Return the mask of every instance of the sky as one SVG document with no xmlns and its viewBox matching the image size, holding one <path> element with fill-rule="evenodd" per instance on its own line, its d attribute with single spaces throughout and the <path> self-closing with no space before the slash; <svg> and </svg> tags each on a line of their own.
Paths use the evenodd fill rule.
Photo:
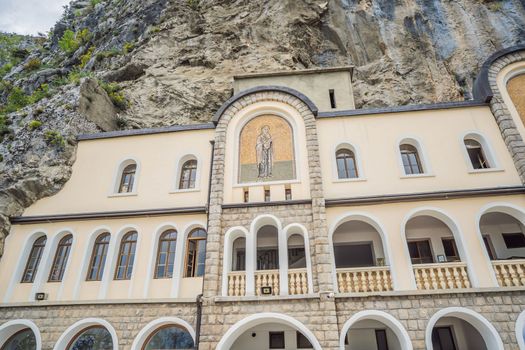
<svg viewBox="0 0 525 350">
<path fill-rule="evenodd" d="M 0 0 L 0 32 L 14 32 L 20 34 L 30 34 L 35 35 L 39 32 L 46 33 L 53 27 L 55 23 L 60 17 L 63 11 L 63 5 L 68 4 L 70 0 Z"/>
</svg>

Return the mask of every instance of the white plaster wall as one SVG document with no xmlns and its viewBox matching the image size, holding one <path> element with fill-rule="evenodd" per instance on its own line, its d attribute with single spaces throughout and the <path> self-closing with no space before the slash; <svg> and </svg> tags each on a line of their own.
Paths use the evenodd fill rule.
<svg viewBox="0 0 525 350">
<path fill-rule="evenodd" d="M 49 294 L 48 300 L 74 300 L 119 299 L 163 298 L 174 297 L 175 290 L 181 290 L 180 298 L 195 298 L 202 290 L 202 278 L 182 278 L 179 282 L 175 278 L 154 280 L 153 273 L 158 244 L 156 233 L 166 225 L 174 225 L 178 231 L 175 270 L 179 269 L 183 272 L 185 257 L 185 235 L 192 225 L 199 224 L 205 227 L 206 221 L 206 214 L 198 214 L 145 218 L 134 218 L 124 219 L 79 221 L 24 225 L 14 225 L 10 234 L 6 239 L 6 248 L 0 263 L 0 302 L 22 302 L 33 300 L 33 292 L 45 292 Z M 26 259 L 20 259 L 21 253 L 28 248 L 24 246 L 27 238 L 34 232 L 42 231 L 47 233 L 46 249 L 55 236 L 64 230 L 65 227 L 72 232 L 74 240 L 69 259 L 62 282 L 47 283 L 47 272 L 42 279 L 42 284 L 38 285 L 36 277 L 34 283 L 20 283 L 21 274 L 16 274 L 17 266 L 21 265 L 20 271 L 25 267 Z M 96 281 L 86 281 L 87 266 L 90 261 L 92 250 L 88 243 L 93 232 L 101 230 L 110 232 L 111 240 L 105 266 L 103 280 L 108 279 L 105 293 L 103 286 L 104 282 Z M 138 233 L 138 241 L 133 269 L 133 275 L 131 280 L 117 281 L 113 279 L 116 261 L 110 256 L 117 256 L 120 241 L 116 239 L 118 235 L 134 228 Z M 55 252 L 43 253 L 38 272 L 42 273 L 44 266 L 53 260 Z"/>
<path fill-rule="evenodd" d="M 327 199 L 363 196 L 480 188 L 522 185 L 511 157 L 503 140 L 495 120 L 488 107 L 470 107 L 455 109 L 407 112 L 334 118 L 322 118 L 317 121 L 324 195 Z M 463 136 L 474 131 L 484 136 L 491 149 L 497 164 L 496 168 L 479 171 L 472 171 L 464 149 Z M 419 142 L 423 152 L 421 156 L 429 169 L 425 175 L 405 176 L 401 166 L 398 144 L 403 138 L 415 138 Z M 364 177 L 356 180 L 342 181 L 338 179 L 335 164 L 335 148 L 342 143 L 349 143 L 355 147 L 361 166 L 360 172 Z"/>
<path fill-rule="evenodd" d="M 119 210 L 136 210 L 199 206 L 204 206 L 207 201 L 207 195 L 211 150 L 210 140 L 214 139 L 214 130 L 195 130 L 189 131 L 83 141 L 79 142 L 75 162 L 72 169 L 72 176 L 61 191 L 53 196 L 41 199 L 25 210 L 24 215 L 39 215 L 96 212 Z M 177 162 L 187 154 L 193 154 L 198 160 L 197 181 L 198 187 L 194 191 L 176 192 Z M 129 158 L 135 158 L 139 164 L 135 184 L 136 194 L 114 195 L 117 169 L 120 163 Z"/>
</svg>

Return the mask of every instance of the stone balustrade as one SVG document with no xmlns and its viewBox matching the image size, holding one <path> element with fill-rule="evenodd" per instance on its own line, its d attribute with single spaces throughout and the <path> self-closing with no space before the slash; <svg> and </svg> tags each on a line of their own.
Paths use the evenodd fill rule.
<svg viewBox="0 0 525 350">
<path fill-rule="evenodd" d="M 372 267 L 354 268 L 338 268 L 337 273 L 338 289 L 340 293 L 349 293 L 372 292 L 390 291 L 393 290 L 393 283 L 390 274 L 390 270 L 388 266 L 370 266 Z"/>
<path fill-rule="evenodd" d="M 471 286 L 467 271 L 466 263 L 460 262 L 455 262 L 451 263 L 443 263 L 423 264 L 413 265 L 417 289 L 424 290 L 432 290 L 457 289 L 470 288 Z"/>
<path fill-rule="evenodd" d="M 301 295 L 308 294 L 308 277 L 306 268 L 302 268 L 300 269 L 290 269 L 288 272 L 288 290 L 290 295 Z"/>
<path fill-rule="evenodd" d="M 228 296 L 245 296 L 246 286 L 246 275 L 244 271 L 239 271 L 235 272 L 230 272 L 228 275 Z"/>
<path fill-rule="evenodd" d="M 272 291 L 271 295 L 279 295 L 280 289 L 279 274 L 279 270 L 260 270 L 255 272 L 255 294 L 258 296 L 263 295 L 261 291 L 261 287 L 271 287 Z"/>
<path fill-rule="evenodd" d="M 494 261 L 492 262 L 496 275 L 497 280 L 500 287 L 518 287 L 525 286 L 525 259 L 515 259 L 517 260 L 512 260 Z"/>
</svg>

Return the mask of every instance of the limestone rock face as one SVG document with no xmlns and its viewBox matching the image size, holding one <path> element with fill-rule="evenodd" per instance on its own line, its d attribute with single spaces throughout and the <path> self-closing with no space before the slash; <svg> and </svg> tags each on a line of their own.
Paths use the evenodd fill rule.
<svg viewBox="0 0 525 350">
<path fill-rule="evenodd" d="M 525 42 L 525 0 L 253 0 L 103 0 L 92 8 L 89 1 L 74 0 L 45 43 L 0 78 L 30 94 L 44 84 L 56 84 L 57 78 L 66 79 L 72 72 L 108 82 L 118 81 L 121 95 L 126 99 L 126 109 L 119 112 L 120 127 L 138 128 L 209 121 L 216 110 L 231 94 L 231 75 L 240 73 L 324 67 L 355 64 L 354 87 L 357 108 L 469 99 L 472 82 L 482 62 L 496 50 Z M 47 98 L 6 116 L 9 132 L 0 145 L 0 237 L 9 231 L 7 216 L 18 215 L 35 200 L 58 191 L 69 176 L 75 149 L 75 136 L 80 133 L 115 129 L 116 123 L 107 99 L 90 83 L 80 88 L 68 79 Z M 68 29 L 76 33 L 86 29 L 88 33 L 74 52 L 66 53 L 59 48 L 59 41 Z M 67 142 L 58 148 L 45 139 L 46 131 L 58 130 Z M 24 68 L 31 58 L 38 58 L 43 65 L 31 73 Z M 30 131 L 27 124 L 34 119 L 44 122 L 40 128 Z M 0 87 L 0 104 L 7 104 L 9 94 Z M 97 96 L 90 103 L 89 96 Z"/>
<path fill-rule="evenodd" d="M 117 129 L 116 112 L 115 107 L 105 91 L 99 85 L 94 79 L 85 79 L 80 83 L 79 111 L 86 119 L 96 124 L 102 131 L 112 131 Z"/>
</svg>

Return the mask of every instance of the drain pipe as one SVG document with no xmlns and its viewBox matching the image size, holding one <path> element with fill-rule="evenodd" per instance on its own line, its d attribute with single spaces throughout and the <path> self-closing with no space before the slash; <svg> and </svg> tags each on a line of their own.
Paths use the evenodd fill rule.
<svg viewBox="0 0 525 350">
<path fill-rule="evenodd" d="M 196 316 L 196 324 L 195 343 L 195 350 L 199 350 L 200 336 L 201 321 L 202 315 L 202 298 L 203 294 L 199 294 L 196 298 L 197 309 L 196 311 L 197 315 Z"/>
<path fill-rule="evenodd" d="M 195 331 L 196 329 L 195 338 L 195 349 L 197 350 L 199 349 L 200 337 L 201 324 L 202 316 L 202 301 L 203 295 L 202 293 L 197 296 L 196 301 L 197 307 L 196 314 L 197 312 L 196 318 L 196 322 Z M 212 177 L 213 171 L 214 157 L 215 141 L 211 140 L 210 142 L 211 146 L 211 150 L 210 169 L 209 173 L 208 194 L 208 198 L 206 206 L 207 224 L 207 229 L 209 225 L 209 210 L 211 195 Z M 205 272 L 203 275 L 203 282 L 205 278 Z"/>
</svg>

